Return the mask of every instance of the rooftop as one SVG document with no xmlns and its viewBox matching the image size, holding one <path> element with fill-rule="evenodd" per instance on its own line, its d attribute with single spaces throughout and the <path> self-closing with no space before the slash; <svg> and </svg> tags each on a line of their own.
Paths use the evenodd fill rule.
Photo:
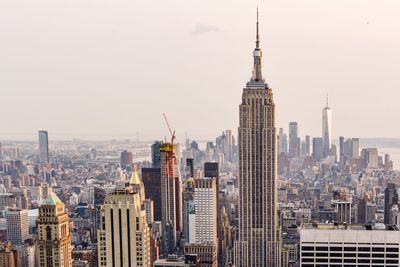
<svg viewBox="0 0 400 267">
<path fill-rule="evenodd" d="M 320 230 L 362 230 L 373 231 L 371 230 L 377 231 L 381 230 L 396 231 L 400 231 L 400 225 L 386 225 L 382 223 L 370 224 L 342 224 L 330 223 L 327 223 L 323 224 L 302 224 L 301 229 L 304 230 L 313 230 L 311 229 Z"/>
<path fill-rule="evenodd" d="M 54 192 L 51 192 L 45 200 L 43 200 L 43 205 L 52 205 L 63 204 L 63 203 Z"/>
</svg>

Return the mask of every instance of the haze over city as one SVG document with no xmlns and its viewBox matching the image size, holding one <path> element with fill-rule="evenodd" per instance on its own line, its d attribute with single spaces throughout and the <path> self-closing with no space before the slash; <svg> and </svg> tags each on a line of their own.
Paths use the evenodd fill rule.
<svg viewBox="0 0 400 267">
<path fill-rule="evenodd" d="M 2 117 L 0 131 L 0 266 L 13 267 L 332 267 L 344 266 L 400 267 L 400 144 L 398 76 L 400 57 L 400 1 L 264 1 L 261 5 L 255 1 L 146 1 L 64 0 L 10 1 L 0 2 L 0 88 Z"/>
<path fill-rule="evenodd" d="M 238 123 L 238 106 L 242 89 L 251 75 L 251 52 L 254 46 L 254 9 L 259 4 L 261 28 L 261 45 L 263 49 L 263 72 L 267 82 L 274 91 L 277 108 L 277 128 L 283 127 L 287 130 L 289 121 L 299 121 L 299 134 L 321 135 L 321 112 L 327 92 L 333 113 L 334 136 L 385 137 L 400 137 L 400 128 L 397 123 L 400 110 L 398 103 L 400 83 L 398 77 L 400 35 L 394 33 L 400 32 L 399 1 L 339 1 L 323 2 L 316 0 L 294 1 L 159 1 L 155 2 L 143 1 L 4 1 L 0 2 L 0 80 L 2 124 L 0 138 L 16 140 L 36 140 L 37 129 L 48 129 L 53 140 L 77 138 L 90 139 L 133 138 L 137 136 L 159 138 L 169 134 L 163 123 L 162 112 L 167 113 L 179 137 L 192 136 L 208 138 L 220 133 L 222 129 L 234 129 L 235 135 Z"/>
</svg>

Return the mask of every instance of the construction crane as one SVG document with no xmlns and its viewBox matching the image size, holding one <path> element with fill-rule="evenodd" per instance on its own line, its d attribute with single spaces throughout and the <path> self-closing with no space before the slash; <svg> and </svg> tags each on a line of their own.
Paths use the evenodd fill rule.
<svg viewBox="0 0 400 267">
<path fill-rule="evenodd" d="M 164 118 L 166 122 L 167 126 L 171 136 L 171 142 L 173 145 L 176 136 L 175 135 L 175 130 L 172 130 L 168 121 L 167 117 L 165 113 L 163 113 Z"/>
</svg>

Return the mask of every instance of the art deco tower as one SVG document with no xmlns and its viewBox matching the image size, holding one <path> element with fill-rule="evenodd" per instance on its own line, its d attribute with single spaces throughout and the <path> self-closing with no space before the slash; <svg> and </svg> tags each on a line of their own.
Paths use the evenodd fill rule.
<svg viewBox="0 0 400 267">
<path fill-rule="evenodd" d="M 97 233 L 98 237 L 98 267 L 104 267 L 109 266 L 120 267 L 137 266 L 150 267 L 150 235 L 148 225 L 146 221 L 146 212 L 142 207 L 140 188 L 136 187 L 140 183 L 140 179 L 137 174 L 133 174 L 129 186 L 120 190 L 116 190 L 105 197 L 104 205 L 102 205 L 100 219 L 100 226 Z"/>
<path fill-rule="evenodd" d="M 63 202 L 59 199 L 55 193 L 50 193 L 39 209 L 39 216 L 37 220 L 38 236 L 37 234 L 36 246 L 37 266 L 44 267 L 72 267 L 71 248 L 71 243 L 69 218 L 65 209 Z"/>
<path fill-rule="evenodd" d="M 252 77 L 243 90 L 240 108 L 240 120 L 238 140 L 239 150 L 239 241 L 235 242 L 235 264 L 242 267 L 247 266 L 251 267 L 260 266 L 280 266 L 280 238 L 277 220 L 277 141 L 275 123 L 275 108 L 272 91 L 266 83 L 262 76 L 261 66 L 262 52 L 259 45 L 258 16 L 257 12 L 256 48 L 253 53 L 254 59 L 254 64 Z"/>
</svg>

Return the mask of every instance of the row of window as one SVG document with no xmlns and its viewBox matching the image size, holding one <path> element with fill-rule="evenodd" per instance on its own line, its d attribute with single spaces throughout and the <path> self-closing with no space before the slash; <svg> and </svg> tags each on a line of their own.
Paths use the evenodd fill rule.
<svg viewBox="0 0 400 267">
<path fill-rule="evenodd" d="M 308 252 L 304 252 L 300 255 L 302 255 L 302 257 L 347 257 L 355 258 L 353 257 L 370 258 L 368 257 L 377 258 L 398 258 L 399 256 L 398 254 L 394 254 L 374 253 L 373 254 L 367 253 L 357 253 L 359 254 L 353 253 L 332 253 L 316 252 L 318 253 Z"/>
<path fill-rule="evenodd" d="M 368 263 L 368 264 L 372 262 L 373 263 L 385 263 L 385 260 L 381 259 L 371 259 L 373 260 L 365 259 L 357 259 L 359 260 L 353 259 L 344 259 L 342 262 L 342 259 L 332 259 L 328 260 L 327 258 L 319 258 L 315 259 L 301 259 L 302 263 L 309 263 L 313 262 L 320 263 L 328 263 L 326 262 L 335 263 Z M 398 260 L 386 260 L 386 264 L 398 264 Z"/>
<path fill-rule="evenodd" d="M 355 247 L 333 247 L 319 246 L 315 247 L 311 246 L 302 246 L 301 249 L 303 251 L 369 251 L 382 252 L 386 250 L 386 252 L 399 252 L 399 247 L 385 247 L 387 248 L 381 247 Z"/>
</svg>

